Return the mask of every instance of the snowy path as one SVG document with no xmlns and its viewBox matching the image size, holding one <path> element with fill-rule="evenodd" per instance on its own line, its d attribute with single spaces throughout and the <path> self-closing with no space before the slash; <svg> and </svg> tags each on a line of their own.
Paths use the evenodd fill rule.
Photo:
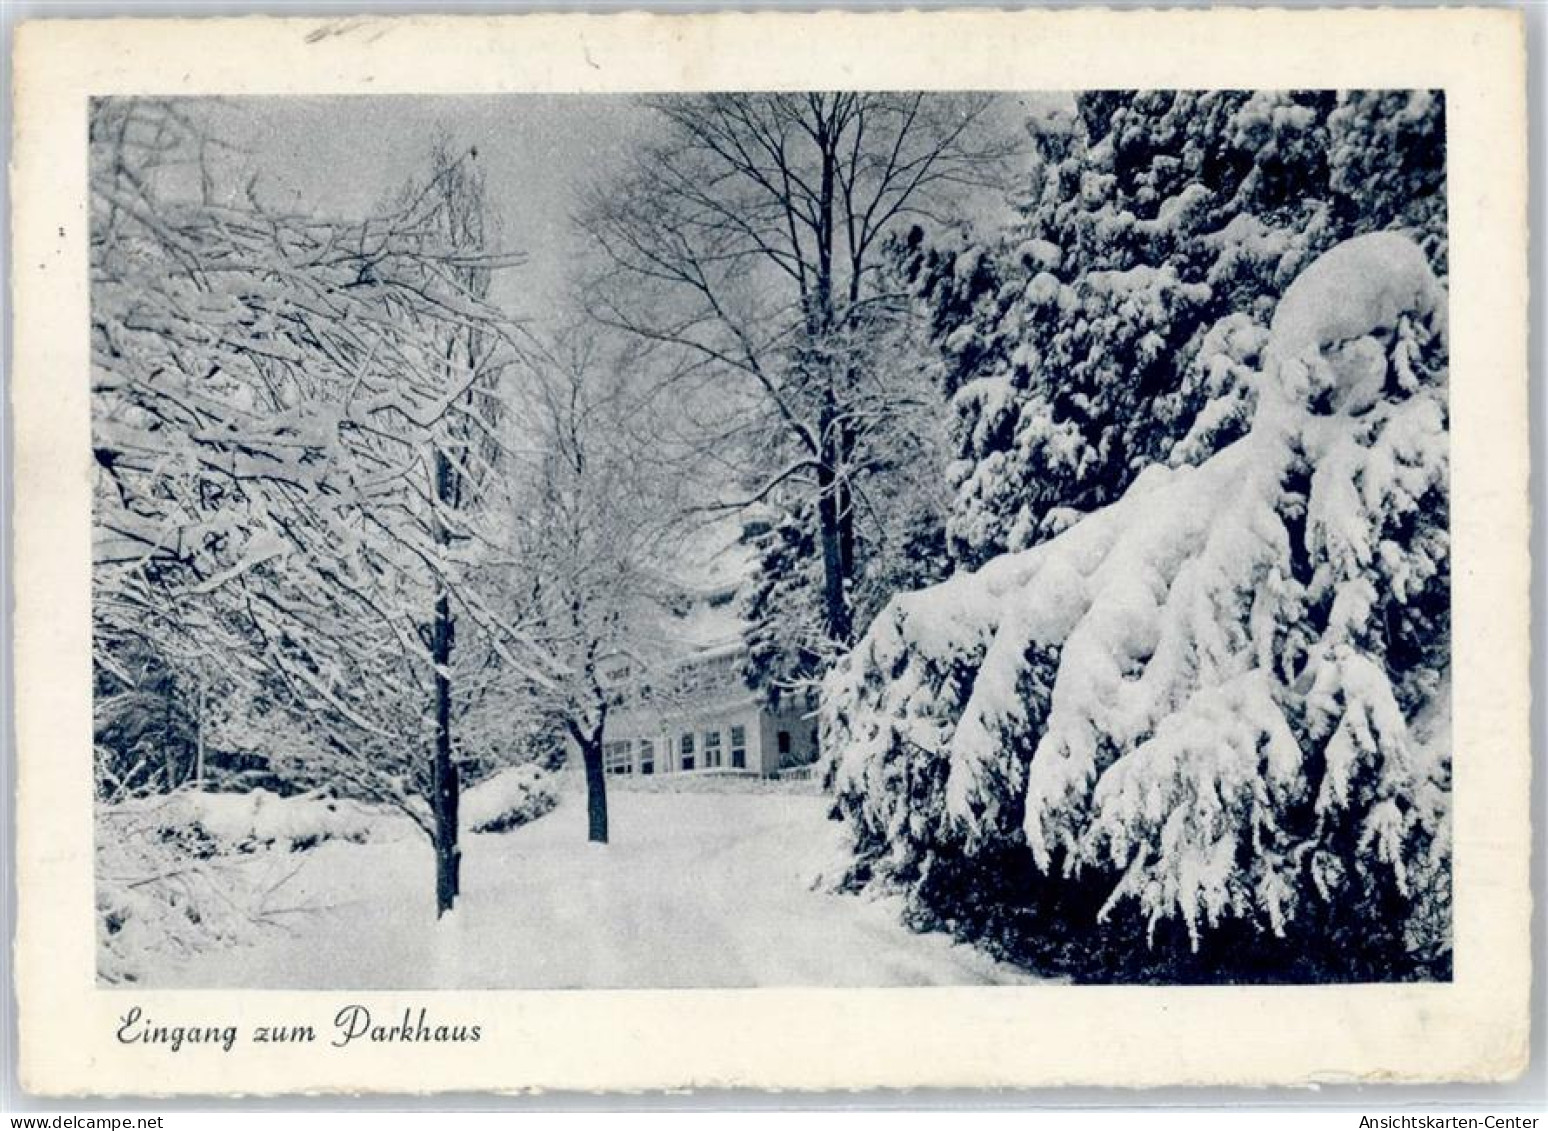
<svg viewBox="0 0 1548 1131">
<path fill-rule="evenodd" d="M 825 819 L 823 797 L 789 792 L 708 793 L 612 791 L 612 844 L 587 845 L 583 799 L 570 794 L 554 813 L 514 833 L 466 838 L 462 897 L 457 914 L 440 927 L 433 921 L 430 850 L 420 837 L 378 844 L 329 843 L 308 854 L 286 895 L 326 909 L 309 914 L 291 934 L 271 933 L 252 946 L 203 956 L 145 979 L 152 985 L 359 989 L 446 988 L 618 988 L 979 984 L 1028 980 L 1025 976 L 941 935 L 916 935 L 899 924 L 895 904 L 811 891 L 809 880 L 836 859 L 839 828 Z"/>
</svg>

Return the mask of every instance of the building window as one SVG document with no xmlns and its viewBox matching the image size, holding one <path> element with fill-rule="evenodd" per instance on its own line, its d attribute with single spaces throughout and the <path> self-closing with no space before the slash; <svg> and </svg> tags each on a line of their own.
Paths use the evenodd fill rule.
<svg viewBox="0 0 1548 1131">
<path fill-rule="evenodd" d="M 746 767 L 746 734 L 745 727 L 740 725 L 731 726 L 730 735 L 730 743 L 731 767 L 740 769 Z"/>
<path fill-rule="evenodd" d="M 654 741 L 650 739 L 641 739 L 640 744 L 639 755 L 640 771 L 641 775 L 654 775 Z"/>
<path fill-rule="evenodd" d="M 685 771 L 690 771 L 695 768 L 694 745 L 694 736 L 690 733 L 684 733 L 680 740 L 681 768 Z"/>
<path fill-rule="evenodd" d="M 704 740 L 705 765 L 708 769 L 712 767 L 719 768 L 722 764 L 722 734 L 717 730 L 705 731 Z"/>
<path fill-rule="evenodd" d="M 632 772 L 631 749 L 631 743 L 626 740 L 604 744 L 603 750 L 604 756 L 604 768 L 608 774 L 626 774 Z"/>
<path fill-rule="evenodd" d="M 791 736 L 789 732 L 781 730 L 777 734 L 777 745 L 778 753 L 782 756 L 791 754 Z"/>
</svg>

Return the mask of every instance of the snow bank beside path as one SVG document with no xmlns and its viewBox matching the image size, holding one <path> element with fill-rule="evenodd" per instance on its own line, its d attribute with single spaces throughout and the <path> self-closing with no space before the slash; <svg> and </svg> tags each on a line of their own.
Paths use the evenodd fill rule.
<svg viewBox="0 0 1548 1131">
<path fill-rule="evenodd" d="M 438 930 L 434 916 L 431 849 L 419 839 L 383 844 L 329 844 L 308 855 L 293 883 L 307 903 L 326 907 L 285 933 L 271 932 L 240 948 L 164 965 L 146 983 L 155 986 L 365 989 L 450 988 L 609 988 L 965 985 L 1028 981 L 1024 975 L 942 935 L 917 935 L 900 925 L 896 902 L 814 891 L 813 877 L 841 859 L 840 827 L 825 818 L 827 799 L 811 794 L 654 792 L 624 789 L 611 792 L 612 844 L 589 846 L 582 800 L 567 791 L 554 814 L 507 834 L 469 836 L 464 846 L 463 893 L 451 930 Z"/>
<path fill-rule="evenodd" d="M 175 793 L 134 798 L 106 808 L 112 818 L 151 830 L 166 839 L 177 841 L 197 856 L 271 849 L 301 850 L 335 839 L 360 843 L 373 838 L 405 836 L 412 828 L 403 816 L 385 808 L 354 801 L 308 795 L 285 797 L 260 788 L 244 793 L 224 793 L 184 790 Z"/>
<path fill-rule="evenodd" d="M 608 780 L 609 796 L 618 791 L 664 793 L 759 794 L 765 795 L 814 794 L 821 790 L 816 778 L 769 778 L 753 773 L 708 771 L 644 776 L 623 774 Z"/>
<path fill-rule="evenodd" d="M 286 797 L 260 789 L 247 793 L 218 793 L 187 790 L 97 805 L 95 845 L 96 901 L 100 976 L 111 983 L 138 982 L 147 970 L 208 951 L 228 950 L 286 925 L 306 912 L 304 900 L 288 886 L 308 851 L 325 844 L 388 843 L 418 834 L 406 816 L 375 805 L 307 795 Z"/>
</svg>

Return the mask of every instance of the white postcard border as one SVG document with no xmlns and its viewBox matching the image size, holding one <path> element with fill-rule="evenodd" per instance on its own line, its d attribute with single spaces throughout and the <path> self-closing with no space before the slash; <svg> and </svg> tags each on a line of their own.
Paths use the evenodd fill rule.
<svg viewBox="0 0 1548 1131">
<path fill-rule="evenodd" d="M 1524 1069 L 1528 1046 L 1530 820 L 1525 51 L 1522 17 L 1508 10 L 1235 11 L 740 14 L 34 22 L 17 29 L 13 158 L 15 721 L 19 758 L 17 970 L 22 1086 L 43 1094 L 210 1094 L 726 1088 L 806 1089 L 1504 1080 Z M 454 93 L 808 88 L 1075 89 L 1092 87 L 1443 88 L 1447 95 L 1452 350 L 1456 979 L 1447 985 L 1159 988 L 1042 986 L 934 989 L 324 993 L 151 991 L 98 988 L 91 846 L 90 499 L 86 234 L 86 99 L 106 94 Z M 446 1023 L 482 1025 L 476 1046 L 185 1047 L 179 1053 L 118 1043 L 119 1018 L 133 1004 L 165 1023 L 309 1023 L 326 1030 L 336 1010 L 356 1001 L 388 1013 L 424 1006 Z"/>
</svg>

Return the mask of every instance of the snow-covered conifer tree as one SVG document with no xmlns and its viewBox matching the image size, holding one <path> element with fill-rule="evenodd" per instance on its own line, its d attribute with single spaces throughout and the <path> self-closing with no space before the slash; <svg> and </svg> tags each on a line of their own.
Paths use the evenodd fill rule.
<svg viewBox="0 0 1548 1131">
<path fill-rule="evenodd" d="M 1142 91 L 1081 93 L 1073 114 L 1051 114 L 1033 124 L 1038 153 L 1018 221 L 999 242 L 934 245 L 917 236 L 906 257 L 945 361 L 957 459 L 949 473 L 955 496 L 948 528 L 953 553 L 968 565 L 1042 541 L 1083 513 L 1113 500 L 1151 463 L 1197 461 L 1244 433 L 1251 416 L 1251 391 L 1236 378 L 1254 368 L 1276 299 L 1310 259 L 1337 241 L 1365 231 L 1398 226 L 1419 237 L 1435 268 L 1444 271 L 1443 108 L 1439 95 L 1411 94 Z"/>
<path fill-rule="evenodd" d="M 1039 547 L 996 557 L 979 571 L 895 600 L 827 686 L 824 736 L 834 786 L 866 875 L 929 894 L 932 868 L 998 859 L 1007 844 L 1025 846 L 1036 869 L 1073 900 L 1095 893 L 1102 917 L 1137 913 L 1151 932 L 1171 931 L 1199 950 L 1224 926 L 1298 939 L 1333 956 L 1353 930 L 1397 977 L 1444 963 L 1449 947 L 1449 608 L 1445 293 L 1420 248 L 1405 236 L 1378 232 L 1337 245 L 1300 273 L 1276 306 L 1251 382 L 1256 401 L 1248 434 L 1194 466 L 1151 467 L 1113 504 L 1097 509 Z"/>
</svg>

